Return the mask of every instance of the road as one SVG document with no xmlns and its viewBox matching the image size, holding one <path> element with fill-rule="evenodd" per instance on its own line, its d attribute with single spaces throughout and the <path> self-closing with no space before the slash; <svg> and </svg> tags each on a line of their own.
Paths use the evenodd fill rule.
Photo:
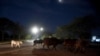
<svg viewBox="0 0 100 56">
<path fill-rule="evenodd" d="M 58 46 L 57 50 L 51 49 L 45 49 L 47 48 L 43 49 L 44 48 L 40 45 L 37 45 L 33 47 L 32 44 L 25 42 L 27 43 L 25 43 L 20 47 L 22 48 L 12 48 L 11 49 L 10 44 L 6 44 L 0 45 L 0 56 L 96 56 L 100 55 L 100 53 L 99 55 L 100 48 L 98 49 L 99 48 L 94 49 L 96 48 L 92 48 L 86 49 L 88 50 L 84 53 L 75 53 L 71 52 L 66 49 L 64 49 L 60 46 Z M 60 48 L 59 49 L 59 47 L 60 47 Z"/>
</svg>

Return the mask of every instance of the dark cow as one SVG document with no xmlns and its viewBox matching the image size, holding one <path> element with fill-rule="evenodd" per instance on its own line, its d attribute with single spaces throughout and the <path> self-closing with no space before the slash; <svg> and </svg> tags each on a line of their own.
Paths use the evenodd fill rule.
<svg viewBox="0 0 100 56">
<path fill-rule="evenodd" d="M 48 47 L 48 50 L 50 46 L 53 46 L 54 49 L 56 49 L 56 46 L 60 43 L 62 42 L 60 41 L 56 38 L 52 37 L 53 38 L 44 38 L 43 43 L 43 49 L 45 45 L 46 46 Z"/>
<path fill-rule="evenodd" d="M 65 39 L 63 44 L 64 44 L 65 47 L 68 47 L 68 49 L 71 49 L 75 52 L 80 51 L 78 52 L 82 51 L 82 52 L 86 50 L 84 49 L 88 46 L 89 42 L 83 39 Z"/>
<path fill-rule="evenodd" d="M 43 42 L 43 40 L 35 40 L 33 41 L 34 45 L 32 46 L 34 46 L 38 44 L 42 44 Z"/>
<path fill-rule="evenodd" d="M 58 44 L 62 44 L 61 45 L 63 44 L 65 39 L 58 39 Z"/>
<path fill-rule="evenodd" d="M 79 51 L 84 52 L 85 51 L 87 46 L 89 45 L 89 41 L 88 41 L 84 39 L 78 39 L 75 45 L 75 53 L 77 51 L 81 52 Z"/>
<path fill-rule="evenodd" d="M 76 43 L 77 39 L 65 39 L 63 45 L 68 48 L 74 48 L 74 47 Z"/>
</svg>

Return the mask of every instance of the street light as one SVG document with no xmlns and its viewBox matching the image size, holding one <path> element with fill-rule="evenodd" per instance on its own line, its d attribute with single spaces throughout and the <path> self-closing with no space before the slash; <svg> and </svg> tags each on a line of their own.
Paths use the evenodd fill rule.
<svg viewBox="0 0 100 56">
<path fill-rule="evenodd" d="M 62 2 L 62 0 L 57 0 L 60 2 Z"/>
<path fill-rule="evenodd" d="M 39 27 L 35 26 L 30 29 L 30 30 L 33 35 L 34 33 L 34 38 L 33 38 L 30 40 L 26 40 L 26 42 L 30 42 L 33 46 L 34 43 L 32 42 L 35 40 L 39 40 L 39 38 L 38 38 L 41 33 L 44 29 L 43 27 Z"/>
<path fill-rule="evenodd" d="M 58 0 L 59 3 L 62 3 L 64 1 L 62 0 Z"/>
<path fill-rule="evenodd" d="M 35 26 L 31 28 L 31 29 L 32 34 L 36 34 L 35 35 L 36 40 L 38 37 L 44 29 L 43 27 L 39 27 Z"/>
<path fill-rule="evenodd" d="M 39 28 L 35 26 L 36 27 L 34 27 L 31 29 L 32 33 L 36 34 L 44 30 L 44 28 L 43 27 Z"/>
<path fill-rule="evenodd" d="M 44 30 L 42 26 L 40 29 L 40 31 L 43 31 Z"/>
<path fill-rule="evenodd" d="M 34 27 L 31 29 L 32 33 L 37 34 L 39 31 L 38 27 Z"/>
</svg>

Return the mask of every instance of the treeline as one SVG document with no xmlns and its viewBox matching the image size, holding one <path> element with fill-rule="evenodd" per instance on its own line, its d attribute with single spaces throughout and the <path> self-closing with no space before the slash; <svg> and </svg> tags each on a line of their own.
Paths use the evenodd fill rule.
<svg viewBox="0 0 100 56">
<path fill-rule="evenodd" d="M 71 22 L 69 23 L 71 24 L 68 24 L 57 27 L 56 32 L 51 35 L 52 34 L 48 34 L 48 36 L 52 36 L 56 37 L 60 39 L 66 39 L 71 38 L 69 39 L 77 38 L 81 38 L 90 39 L 92 35 L 91 34 L 93 29 L 95 29 L 99 27 L 100 29 L 100 22 L 96 22 L 99 20 L 97 19 L 96 18 L 96 17 L 92 15 L 87 15 L 89 16 L 77 17 Z M 44 35 L 47 36 L 47 34 Z M 42 38 L 43 38 L 43 37 L 42 36 Z"/>
<path fill-rule="evenodd" d="M 20 39 L 24 39 L 24 38 L 26 34 L 24 27 L 18 23 L 14 22 L 11 20 L 7 18 L 3 17 L 1 17 L 0 20 L 0 41 L 8 41 L 12 39 L 16 39 L 16 40 Z"/>
</svg>

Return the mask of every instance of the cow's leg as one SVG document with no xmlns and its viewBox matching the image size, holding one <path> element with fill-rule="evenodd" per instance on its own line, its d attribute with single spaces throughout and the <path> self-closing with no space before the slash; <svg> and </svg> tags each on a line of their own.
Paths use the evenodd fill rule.
<svg viewBox="0 0 100 56">
<path fill-rule="evenodd" d="M 43 48 L 45 48 L 45 44 L 43 44 Z"/>
<path fill-rule="evenodd" d="M 83 46 L 82 50 L 85 51 L 85 48 Z"/>
<path fill-rule="evenodd" d="M 75 46 L 74 50 L 75 54 L 77 52 L 79 48 L 76 46 Z"/>
<path fill-rule="evenodd" d="M 81 49 L 82 54 L 83 53 L 85 52 L 85 48 L 83 46 Z"/>
<path fill-rule="evenodd" d="M 53 49 L 57 50 L 56 49 L 56 46 L 58 45 L 53 45 Z"/>
<path fill-rule="evenodd" d="M 20 44 L 18 46 L 20 49 Z"/>
<path fill-rule="evenodd" d="M 32 45 L 35 46 L 37 44 L 35 43 Z"/>
<path fill-rule="evenodd" d="M 49 49 L 50 49 L 48 44 L 47 47 Z"/>
<path fill-rule="evenodd" d="M 64 45 L 64 49 L 67 49 L 68 46 L 66 45 Z"/>
<path fill-rule="evenodd" d="M 20 47 L 20 43 L 17 43 L 17 47 L 21 48 Z"/>
<path fill-rule="evenodd" d="M 14 46 L 14 44 L 11 44 L 12 49 Z"/>
<path fill-rule="evenodd" d="M 13 47 L 13 44 L 11 42 L 11 47 Z"/>
</svg>

